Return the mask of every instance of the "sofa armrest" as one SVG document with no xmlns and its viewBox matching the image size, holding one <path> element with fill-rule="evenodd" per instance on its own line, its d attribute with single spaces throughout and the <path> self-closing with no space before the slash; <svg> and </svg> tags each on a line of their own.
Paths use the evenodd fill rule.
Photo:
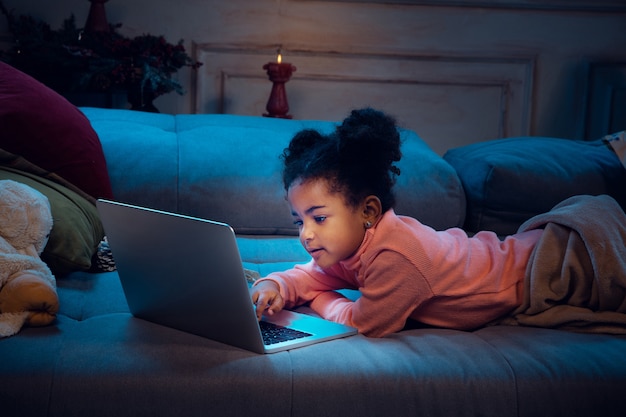
<svg viewBox="0 0 626 417">
<path fill-rule="evenodd" d="M 615 154 L 601 140 L 583 141 L 542 137 L 518 137 L 482 142 L 450 150 L 443 156 L 457 171 L 466 193 L 467 201 L 467 215 L 464 227 L 471 232 L 490 230 L 502 235 L 514 234 L 522 223 L 535 215 L 549 211 L 554 205 L 571 196 L 585 194 L 593 195 L 606 194 L 613 196 L 622 207 L 626 207 L 626 171 Z"/>
</svg>

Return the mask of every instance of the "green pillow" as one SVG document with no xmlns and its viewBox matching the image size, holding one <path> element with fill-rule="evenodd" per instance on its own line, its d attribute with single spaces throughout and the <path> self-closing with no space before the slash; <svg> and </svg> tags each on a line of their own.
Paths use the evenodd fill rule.
<svg viewBox="0 0 626 417">
<path fill-rule="evenodd" d="M 92 265 L 92 258 L 104 236 L 104 230 L 95 206 L 84 197 L 64 186 L 33 174 L 7 167 L 0 167 L 0 179 L 10 179 L 30 186 L 45 195 L 49 200 L 54 223 L 48 242 L 41 256 L 42 260 L 49 266 L 54 275 L 58 278 L 78 270 L 89 270 Z"/>
</svg>

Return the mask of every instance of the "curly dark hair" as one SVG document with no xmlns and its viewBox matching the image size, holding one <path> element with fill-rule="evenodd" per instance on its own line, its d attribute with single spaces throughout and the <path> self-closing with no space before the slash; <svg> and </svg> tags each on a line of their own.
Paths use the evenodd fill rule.
<svg viewBox="0 0 626 417">
<path fill-rule="evenodd" d="M 305 182 L 316 179 L 326 179 L 330 185 L 330 191 L 343 194 L 347 204 L 356 207 L 367 195 L 376 195 L 381 201 L 383 212 L 395 206 L 393 187 L 400 170 L 394 163 L 400 160 L 402 155 L 400 150 L 401 142 L 395 119 L 378 110 L 366 108 L 353 111 L 331 134 L 324 135 L 314 129 L 306 129 L 297 133 L 280 157 L 284 161 L 283 182 L 286 191 L 297 180 Z"/>
</svg>

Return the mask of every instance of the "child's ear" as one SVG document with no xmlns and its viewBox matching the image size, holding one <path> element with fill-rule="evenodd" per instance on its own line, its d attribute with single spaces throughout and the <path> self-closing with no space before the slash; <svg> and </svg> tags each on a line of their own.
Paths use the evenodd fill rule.
<svg viewBox="0 0 626 417">
<path fill-rule="evenodd" d="M 363 214 L 365 222 L 370 222 L 370 224 L 375 224 L 376 222 L 382 214 L 382 204 L 379 198 L 374 195 L 370 195 L 365 198 L 363 204 Z"/>
</svg>

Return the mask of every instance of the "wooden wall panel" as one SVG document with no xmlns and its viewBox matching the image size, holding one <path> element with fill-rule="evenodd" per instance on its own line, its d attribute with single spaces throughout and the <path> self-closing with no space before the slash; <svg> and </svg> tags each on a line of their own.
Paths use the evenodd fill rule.
<svg viewBox="0 0 626 417">
<path fill-rule="evenodd" d="M 622 0 L 596 0 L 592 1 L 588 0 L 324 0 L 335 2 L 370 3 L 412 5 L 446 7 L 464 7 L 485 8 L 508 9 L 554 10 L 569 11 L 578 11 L 621 12 L 626 11 L 626 3 Z M 292 0 L 295 1 L 320 1 L 318 0 Z"/>
<path fill-rule="evenodd" d="M 528 134 L 532 112 L 534 57 L 491 57 L 468 55 L 426 56 L 403 54 L 357 53 L 282 49 L 284 62 L 291 62 L 297 68 L 286 87 L 291 114 L 295 118 L 329 120 L 341 120 L 349 109 L 369 105 L 386 111 L 395 116 L 401 125 L 414 130 L 428 142 L 435 151 L 442 153 L 449 148 L 483 140 Z M 258 115 L 263 113 L 272 86 L 261 66 L 275 59 L 275 48 L 251 45 L 223 47 L 218 45 L 200 44 L 195 47 L 198 59 L 206 63 L 198 74 L 195 102 L 197 112 Z"/>
<path fill-rule="evenodd" d="M 588 70 L 587 106 L 586 117 L 586 139 L 592 139 L 601 137 L 609 133 L 626 130 L 626 62 L 596 62 L 590 64 Z"/>
</svg>

